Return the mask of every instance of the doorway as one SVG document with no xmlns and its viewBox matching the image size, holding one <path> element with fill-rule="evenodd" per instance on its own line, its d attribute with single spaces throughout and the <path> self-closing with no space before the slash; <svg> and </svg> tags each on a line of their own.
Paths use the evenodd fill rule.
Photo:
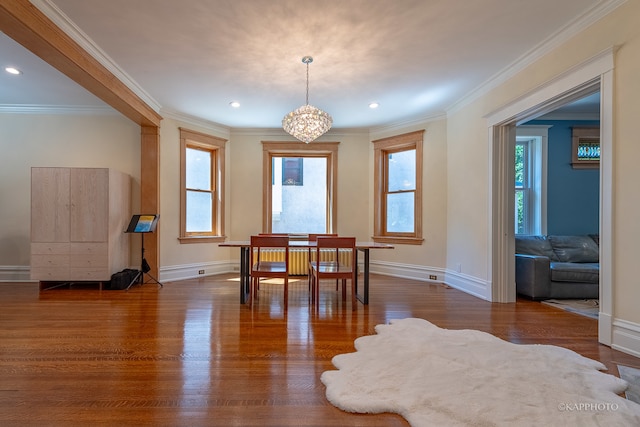
<svg viewBox="0 0 640 427">
<path fill-rule="evenodd" d="M 491 269 L 491 300 L 495 302 L 514 302 L 516 297 L 515 286 L 515 270 L 513 261 L 515 254 L 514 209 L 515 201 L 513 188 L 514 178 L 513 161 L 517 126 L 595 92 L 600 91 L 600 139 L 601 145 L 600 180 L 600 293 L 599 342 L 611 346 L 612 314 L 612 297 L 611 293 L 612 273 L 611 247 L 612 229 L 612 184 L 613 174 L 612 159 L 613 51 L 609 49 L 577 67 L 487 117 L 490 142 L 491 204 L 489 221 L 491 245 L 490 265 Z"/>
</svg>

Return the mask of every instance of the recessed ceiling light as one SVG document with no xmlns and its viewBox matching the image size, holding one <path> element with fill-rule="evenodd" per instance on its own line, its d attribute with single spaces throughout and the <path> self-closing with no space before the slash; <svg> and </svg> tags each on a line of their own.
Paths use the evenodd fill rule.
<svg viewBox="0 0 640 427">
<path fill-rule="evenodd" d="M 240 107 L 240 103 L 237 101 L 233 101 L 229 103 L 230 106 L 234 108 L 238 108 Z"/>
<path fill-rule="evenodd" d="M 373 109 L 377 108 L 379 107 L 379 103 L 377 102 L 371 102 L 369 105 L 370 108 Z"/>
<path fill-rule="evenodd" d="M 7 67 L 6 66 L 5 71 L 11 74 L 18 75 L 23 73 L 18 69 L 14 67 Z"/>
</svg>

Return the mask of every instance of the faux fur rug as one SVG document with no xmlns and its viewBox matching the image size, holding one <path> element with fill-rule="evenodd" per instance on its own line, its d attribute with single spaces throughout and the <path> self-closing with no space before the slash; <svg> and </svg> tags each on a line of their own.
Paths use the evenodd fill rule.
<svg viewBox="0 0 640 427">
<path fill-rule="evenodd" d="M 545 345 L 520 345 L 507 342 L 487 333 L 473 330 L 450 330 L 442 329 L 422 319 L 408 318 L 376 326 L 376 335 L 360 337 L 355 342 L 356 352 L 334 356 L 332 361 L 337 370 L 323 372 L 321 379 L 326 387 L 326 396 L 332 404 L 346 411 L 362 413 L 396 412 L 414 426 L 640 426 L 640 405 L 618 396 L 628 386 L 622 379 L 599 371 L 607 368 L 601 363 L 560 347 Z"/>
</svg>

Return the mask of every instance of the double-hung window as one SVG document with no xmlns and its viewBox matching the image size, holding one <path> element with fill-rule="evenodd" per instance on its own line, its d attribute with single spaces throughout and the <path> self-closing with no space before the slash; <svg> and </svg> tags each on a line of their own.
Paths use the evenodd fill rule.
<svg viewBox="0 0 640 427">
<path fill-rule="evenodd" d="M 515 201 L 514 214 L 515 234 L 533 235 L 538 234 L 546 234 L 546 207 L 547 141 L 548 125 L 527 125 L 517 127 L 514 163 L 515 167 L 514 197 Z"/>
<path fill-rule="evenodd" d="M 180 128 L 181 156 L 181 210 L 180 239 L 183 243 L 215 241 L 224 239 L 224 165 L 226 140 L 208 135 Z"/>
<path fill-rule="evenodd" d="M 531 195 L 532 197 L 530 162 L 530 140 L 516 141 L 515 152 L 515 234 L 528 234 L 531 227 Z"/>
<path fill-rule="evenodd" d="M 332 233 L 335 228 L 336 220 L 337 156 L 338 144 L 330 142 L 307 144 L 284 142 L 263 142 L 263 166 L 264 170 L 263 183 L 263 231 L 269 233 L 312 234 Z"/>
<path fill-rule="evenodd" d="M 375 198 L 374 215 L 374 240 L 395 243 L 422 244 L 422 148 L 424 131 L 419 131 L 373 141 L 374 147 L 374 194 Z"/>
</svg>

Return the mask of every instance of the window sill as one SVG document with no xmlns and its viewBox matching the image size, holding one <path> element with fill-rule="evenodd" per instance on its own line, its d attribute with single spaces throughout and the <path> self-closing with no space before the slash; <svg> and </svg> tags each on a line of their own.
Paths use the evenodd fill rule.
<svg viewBox="0 0 640 427">
<path fill-rule="evenodd" d="M 179 237 L 178 239 L 181 244 L 202 243 L 217 243 L 226 241 L 226 236 L 190 236 L 188 237 Z"/>
<path fill-rule="evenodd" d="M 374 242 L 396 244 L 420 245 L 424 242 L 423 238 L 410 237 L 388 236 L 373 236 L 372 239 Z"/>
</svg>

